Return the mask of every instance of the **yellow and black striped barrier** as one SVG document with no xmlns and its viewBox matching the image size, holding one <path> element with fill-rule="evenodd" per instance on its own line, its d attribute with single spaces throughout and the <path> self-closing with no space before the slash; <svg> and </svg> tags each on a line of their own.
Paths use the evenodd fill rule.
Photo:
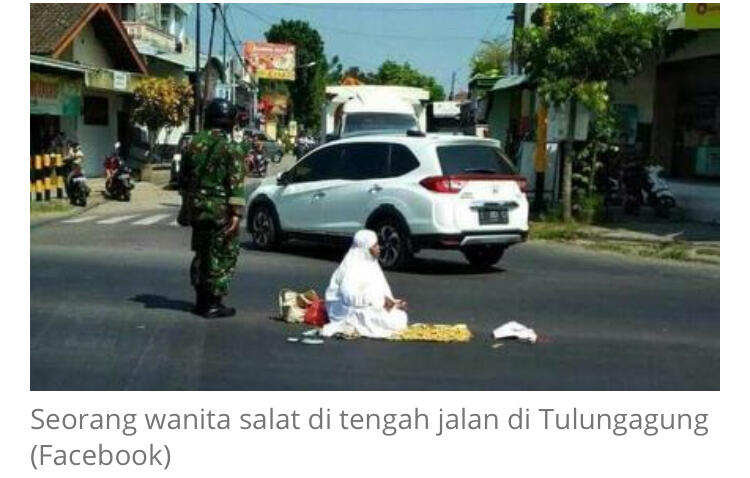
<svg viewBox="0 0 750 478">
<path fill-rule="evenodd" d="M 57 199 L 63 199 L 64 181 L 64 176 L 62 154 L 55 154 L 55 171 L 57 191 Z"/>
<path fill-rule="evenodd" d="M 61 154 L 41 154 L 32 156 L 30 163 L 31 196 L 37 201 L 50 201 L 52 198 L 52 190 L 56 188 L 56 199 L 64 199 L 64 183 L 65 179 L 63 163 L 63 159 Z"/>
<path fill-rule="evenodd" d="M 44 201 L 50 201 L 51 197 L 51 171 L 52 173 L 51 164 L 51 158 L 49 154 L 43 155 L 44 170 L 43 168 L 44 184 Z"/>
<path fill-rule="evenodd" d="M 43 199 L 44 184 L 43 177 L 43 159 L 42 155 L 36 155 L 33 159 L 33 170 L 35 189 L 36 201 L 42 201 Z"/>
</svg>

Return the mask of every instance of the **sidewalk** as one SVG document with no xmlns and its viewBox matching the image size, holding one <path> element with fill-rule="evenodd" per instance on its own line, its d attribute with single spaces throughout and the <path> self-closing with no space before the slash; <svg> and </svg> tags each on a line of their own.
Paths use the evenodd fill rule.
<svg viewBox="0 0 750 478">
<path fill-rule="evenodd" d="M 31 215 L 31 226 L 37 225 L 69 216 L 73 216 L 95 208 L 98 214 L 126 214 L 131 212 L 164 208 L 178 209 L 181 204 L 181 198 L 178 192 L 167 188 L 165 184 L 156 184 L 145 181 L 136 182 L 129 202 L 123 202 L 107 198 L 105 191 L 105 178 L 88 178 L 88 184 L 91 191 L 86 208 L 70 206 L 67 199 L 51 201 L 55 207 L 50 207 L 50 212 L 34 211 Z M 269 163 L 266 177 L 273 178 L 280 172 L 285 171 L 296 163 L 294 155 L 286 155 L 279 164 Z M 245 179 L 246 192 L 254 190 L 265 178 L 250 178 Z"/>
<path fill-rule="evenodd" d="M 558 222 L 532 222 L 531 227 L 531 239 L 548 240 L 575 244 L 592 249 L 615 252 L 643 257 L 715 264 L 720 264 L 720 225 L 694 222 L 669 220 L 657 218 L 644 211 L 641 216 L 616 216 L 612 222 L 593 225 L 573 223 L 566 224 Z"/>
</svg>

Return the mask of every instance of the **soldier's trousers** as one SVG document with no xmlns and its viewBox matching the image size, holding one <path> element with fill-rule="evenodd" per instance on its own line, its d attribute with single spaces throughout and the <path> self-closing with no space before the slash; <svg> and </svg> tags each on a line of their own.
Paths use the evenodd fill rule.
<svg viewBox="0 0 750 478">
<path fill-rule="evenodd" d="M 192 248 L 195 253 L 191 266 L 191 284 L 195 287 L 203 286 L 214 295 L 221 296 L 226 296 L 234 272 L 239 251 L 239 237 L 227 238 L 222 228 L 211 225 L 193 224 Z"/>
</svg>

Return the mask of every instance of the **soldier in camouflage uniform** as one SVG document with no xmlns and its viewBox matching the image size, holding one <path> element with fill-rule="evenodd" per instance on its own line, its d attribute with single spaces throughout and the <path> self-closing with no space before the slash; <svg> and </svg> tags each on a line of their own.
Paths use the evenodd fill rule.
<svg viewBox="0 0 750 478">
<path fill-rule="evenodd" d="M 183 157 L 180 174 L 180 187 L 184 201 L 189 201 L 192 232 L 191 247 L 195 254 L 191 267 L 191 282 L 196 292 L 196 302 L 195 313 L 207 318 L 229 317 L 235 314 L 235 309 L 224 305 L 221 299 L 227 294 L 238 256 L 240 221 L 244 208 L 244 189 L 246 144 L 233 139 L 234 129 L 239 127 L 237 112 L 227 100 L 214 100 L 206 107 L 204 124 L 206 129 L 198 134 L 192 141 Z"/>
</svg>

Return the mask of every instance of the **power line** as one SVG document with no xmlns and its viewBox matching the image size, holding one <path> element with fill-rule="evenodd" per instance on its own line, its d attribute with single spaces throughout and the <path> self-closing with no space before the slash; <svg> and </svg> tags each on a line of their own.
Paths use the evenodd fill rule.
<svg viewBox="0 0 750 478">
<path fill-rule="evenodd" d="M 240 63 L 243 67 L 243 70 L 247 73 L 251 83 L 255 86 L 253 77 L 248 68 L 248 66 L 244 60 L 244 57 L 242 56 L 237 48 L 237 44 L 232 33 L 227 24 L 227 20 L 224 12 L 222 8 L 218 8 L 223 20 L 222 24 L 229 39 L 233 49 Z"/>
<path fill-rule="evenodd" d="M 502 10 L 499 10 L 487 28 L 484 34 L 483 36 L 482 34 L 481 40 L 485 40 L 489 34 L 492 28 L 499 17 L 502 13 Z"/>
<path fill-rule="evenodd" d="M 367 4 L 356 6 L 351 6 L 339 4 L 290 4 L 280 3 L 275 6 L 298 8 L 304 8 L 318 10 L 354 10 L 358 11 L 395 12 L 419 12 L 449 11 L 490 10 L 497 7 L 479 6 L 449 6 L 437 8 L 438 3 L 425 7 L 398 7 L 366 6 Z"/>
<path fill-rule="evenodd" d="M 431 36 L 428 37 L 424 36 L 402 35 L 396 34 L 385 34 L 371 33 L 342 29 L 334 27 L 322 26 L 316 25 L 317 29 L 341 34 L 364 37 L 395 39 L 401 39 L 417 41 L 426 41 L 453 40 L 476 41 L 476 37 L 460 36 L 445 36 L 441 37 Z M 272 25 L 273 22 L 261 16 L 255 12 L 239 4 L 235 4 L 237 9 L 252 16 L 258 20 L 268 25 Z"/>
</svg>

